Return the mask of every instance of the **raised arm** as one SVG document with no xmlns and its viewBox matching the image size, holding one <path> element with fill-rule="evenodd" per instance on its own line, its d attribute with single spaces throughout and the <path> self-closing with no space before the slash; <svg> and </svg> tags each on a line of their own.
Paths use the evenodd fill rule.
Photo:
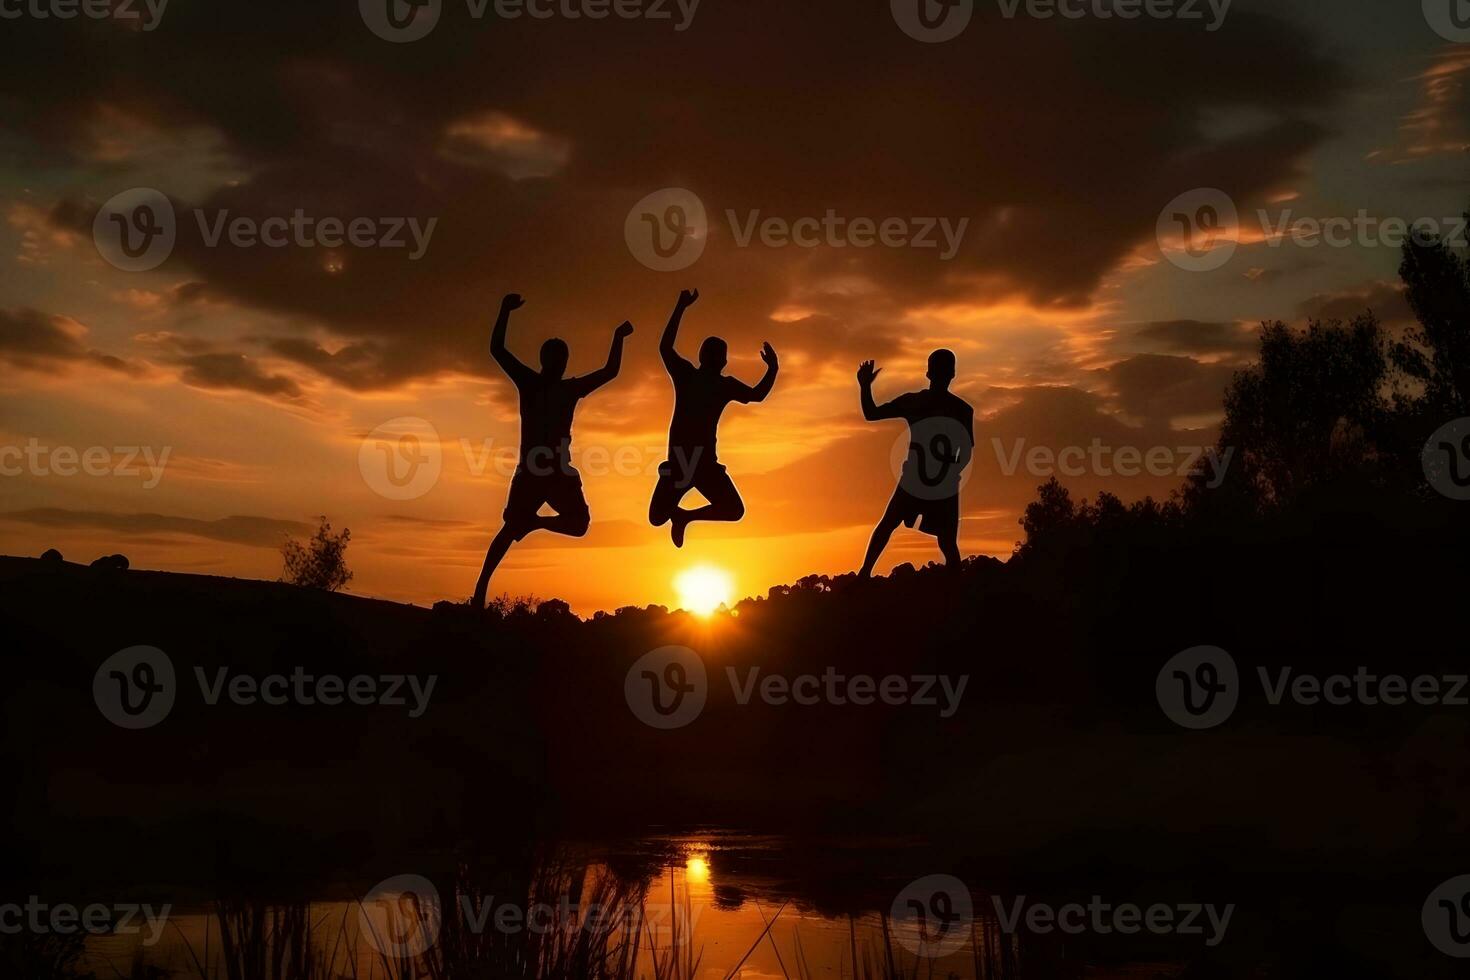
<svg viewBox="0 0 1470 980">
<path fill-rule="evenodd" d="M 872 386 L 881 369 L 876 369 L 872 360 L 862 362 L 857 373 L 857 377 L 860 388 L 860 400 L 864 419 L 870 422 L 900 417 L 896 401 L 880 406 L 875 403 L 872 392 Z"/>
<path fill-rule="evenodd" d="M 733 379 L 735 387 L 734 400 L 744 403 L 757 403 L 766 399 L 774 385 L 779 367 L 776 353 L 770 344 L 767 342 L 762 345 L 761 356 L 767 366 L 765 374 L 759 382 L 753 387 Z"/>
<path fill-rule="evenodd" d="M 614 379 L 619 374 L 625 338 L 633 333 L 633 327 L 630 322 L 624 321 L 615 331 L 607 361 L 604 367 L 587 375 L 582 379 L 584 394 L 589 393 Z"/>
<path fill-rule="evenodd" d="M 659 351 L 667 369 L 672 373 L 681 366 L 690 364 L 678 354 L 675 348 L 675 344 L 683 313 L 698 300 L 698 290 L 682 290 L 660 340 Z"/>
<path fill-rule="evenodd" d="M 528 377 L 533 376 L 535 372 L 516 358 L 508 349 L 505 340 L 511 313 L 525 304 L 520 294 L 510 293 L 503 298 L 498 317 L 492 332 L 490 343 L 490 354 L 512 380 L 518 384 Z"/>
</svg>

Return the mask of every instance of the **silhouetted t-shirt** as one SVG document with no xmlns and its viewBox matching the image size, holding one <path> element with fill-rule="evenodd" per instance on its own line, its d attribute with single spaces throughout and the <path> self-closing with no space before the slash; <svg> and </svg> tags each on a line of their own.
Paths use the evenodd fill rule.
<svg viewBox="0 0 1470 980">
<path fill-rule="evenodd" d="M 905 459 L 901 484 L 910 489 L 925 488 L 925 493 L 945 495 L 958 492 L 961 467 L 952 465 L 961 452 L 966 459 L 973 450 L 973 408 L 952 392 L 924 389 L 901 395 L 880 408 L 882 417 L 903 418 L 910 426 L 910 447 Z"/>
<path fill-rule="evenodd" d="M 689 362 L 680 360 L 669 367 L 675 390 L 675 405 L 669 433 L 670 449 L 691 453 L 698 449 L 700 462 L 714 462 L 717 457 L 717 428 L 722 412 L 731 401 L 749 401 L 751 389 L 736 378 L 699 369 Z"/>
<path fill-rule="evenodd" d="M 567 378 L 548 380 L 537 372 L 528 370 L 511 376 L 519 392 L 521 426 L 520 433 L 519 464 L 537 475 L 569 471 L 571 430 L 576 403 L 591 391 L 591 384 L 585 378 Z"/>
</svg>

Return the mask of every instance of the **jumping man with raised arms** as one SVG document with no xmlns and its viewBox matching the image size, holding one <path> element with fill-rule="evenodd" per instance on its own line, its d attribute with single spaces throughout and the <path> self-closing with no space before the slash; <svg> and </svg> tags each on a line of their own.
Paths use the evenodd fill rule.
<svg viewBox="0 0 1470 980">
<path fill-rule="evenodd" d="M 491 338 L 489 351 L 518 389 L 521 419 L 519 457 L 503 516 L 505 523 L 490 544 L 471 604 L 476 610 L 483 607 L 490 578 L 511 545 L 536 529 L 577 537 L 585 535 L 591 522 L 579 472 L 571 464 L 570 444 L 573 413 L 579 400 L 616 377 L 620 369 L 624 341 L 634 330 L 626 320 L 616 328 L 606 364 L 600 369 L 581 377 L 565 378 L 570 349 L 562 339 L 549 339 L 541 346 L 539 373 L 521 362 L 508 350 L 505 340 L 510 314 L 524 304 L 520 294 L 505 295 Z M 556 512 L 554 516 L 540 516 L 537 511 L 546 503 Z"/>
<path fill-rule="evenodd" d="M 660 341 L 660 353 L 675 387 L 675 405 L 669 433 L 669 455 L 659 468 L 659 477 L 650 503 L 649 518 L 655 528 L 670 521 L 673 544 L 682 548 L 687 525 L 695 521 L 739 521 L 746 512 L 738 491 L 717 457 L 716 437 L 720 416 L 730 401 L 745 404 L 763 401 L 773 388 L 778 370 L 777 355 L 769 343 L 762 344 L 761 356 L 767 367 L 763 378 L 753 387 L 723 373 L 729 353 L 724 339 L 709 336 L 700 346 L 698 368 L 679 355 L 674 347 L 683 313 L 698 300 L 698 291 L 683 290 Z M 705 507 L 685 510 L 678 503 L 692 489 L 697 489 L 709 502 Z"/>
</svg>

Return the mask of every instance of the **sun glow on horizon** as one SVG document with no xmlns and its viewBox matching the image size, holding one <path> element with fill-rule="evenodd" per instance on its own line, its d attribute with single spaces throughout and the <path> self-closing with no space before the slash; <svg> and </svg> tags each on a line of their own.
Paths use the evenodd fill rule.
<svg viewBox="0 0 1470 980">
<path fill-rule="evenodd" d="M 700 616 L 709 616 L 722 605 L 728 605 L 733 598 L 733 580 L 726 571 L 711 565 L 697 565 L 678 574 L 673 582 L 681 607 Z"/>
</svg>

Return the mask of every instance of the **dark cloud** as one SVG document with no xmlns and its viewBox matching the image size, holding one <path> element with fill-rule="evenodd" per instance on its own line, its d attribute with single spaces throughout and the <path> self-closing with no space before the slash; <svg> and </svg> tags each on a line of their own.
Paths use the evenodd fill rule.
<svg viewBox="0 0 1470 980">
<path fill-rule="evenodd" d="M 1152 21 L 1041 22 L 982 13 L 958 41 L 922 46 L 900 33 L 884 3 L 704 3 L 687 32 L 653 20 L 468 21 L 463 4 L 446 3 L 439 28 L 422 42 L 391 46 L 370 34 L 351 4 L 224 0 L 171 6 L 164 25 L 149 34 L 21 20 L 7 24 L 0 76 L 9 125 L 55 161 L 90 162 L 83 137 L 101 101 L 165 131 L 212 127 L 245 175 L 198 201 L 178 199 L 180 240 L 170 263 L 203 284 L 199 292 L 325 327 L 348 344 L 346 356 L 296 348 L 294 358 L 341 385 L 382 388 L 450 369 L 484 373 L 483 338 L 501 292 L 526 293 L 527 343 L 558 331 L 573 341 L 625 318 L 658 327 L 679 285 L 701 285 L 703 328 L 745 346 L 769 333 L 768 314 L 793 300 L 843 324 L 835 338 L 806 337 L 812 352 L 846 356 L 890 342 L 897 313 L 920 302 L 1019 297 L 1040 305 L 1080 304 L 1135 243 L 1149 238 L 1161 205 L 1190 187 L 1219 186 L 1243 201 L 1290 178 L 1326 133 L 1304 117 L 1332 101 L 1344 79 L 1312 41 L 1285 21 L 1237 9 L 1226 29 L 1207 34 L 1195 23 Z M 411 262 L 404 249 L 206 248 L 187 209 L 195 205 L 237 216 L 438 217 L 427 253 Z M 737 247 L 724 213 L 748 216 L 944 217 L 971 220 L 957 257 L 945 263 L 934 249 Z M 678 278 L 643 269 L 624 247 L 623 220 L 637 199 L 664 186 L 686 186 L 703 198 L 713 222 L 705 257 Z M 1257 111 L 1266 121 L 1223 137 L 1201 121 L 1222 110 Z M 72 205 L 57 220 L 85 232 L 93 211 Z M 1251 71 L 1207 71 L 1201 65 L 1251 64 Z M 854 286 L 812 293 L 818 283 Z"/>
<path fill-rule="evenodd" d="M 1415 318 L 1406 298 L 1402 283 L 1379 281 L 1348 291 L 1315 295 L 1299 304 L 1299 312 L 1303 318 L 1329 321 L 1337 319 L 1346 322 L 1371 311 L 1384 325 L 1395 326 L 1413 322 Z"/>
<path fill-rule="evenodd" d="M 196 387 L 219 390 L 236 390 L 293 401 L 303 398 L 303 393 L 296 381 L 283 375 L 270 373 L 256 360 L 241 352 L 218 349 L 216 344 L 203 338 L 164 331 L 137 335 L 136 340 L 157 350 L 160 359 L 179 368 L 182 382 Z"/>
<path fill-rule="evenodd" d="M 789 350 L 799 351 L 817 362 L 853 361 L 854 365 L 861 359 L 881 359 L 897 353 L 902 349 L 901 334 L 889 324 L 874 325 L 865 329 L 858 327 L 852 319 L 818 315 L 811 315 L 787 322 L 771 323 L 767 328 L 767 334 L 772 343 L 780 345 L 782 352 Z"/>
<path fill-rule="evenodd" d="M 207 520 L 152 513 L 120 513 L 54 508 L 35 508 L 1 513 L 0 519 L 54 528 L 73 529 L 79 528 L 98 529 L 129 535 L 175 533 L 229 543 L 271 548 L 280 547 L 286 537 L 310 536 L 316 528 L 301 522 L 253 516 L 234 516 L 213 520 Z"/>
<path fill-rule="evenodd" d="M 182 369 L 181 378 L 186 384 L 204 388 L 241 390 L 270 397 L 282 396 L 293 399 L 301 397 L 301 389 L 291 378 L 267 373 L 254 361 L 244 354 L 231 352 L 213 352 L 182 357 L 177 362 Z"/>
<path fill-rule="evenodd" d="M 1230 364 L 1205 364 L 1188 357 L 1157 354 L 1143 354 L 1126 359 L 1102 371 L 1114 393 L 1119 408 L 1129 416 L 1166 423 L 1173 418 L 1221 412 L 1224 393 L 1238 367 Z"/>
<path fill-rule="evenodd" d="M 86 328 L 69 318 L 47 314 L 31 309 L 0 309 L 0 359 L 16 367 L 44 371 L 65 370 L 72 365 L 86 364 L 125 374 L 141 374 L 141 366 L 89 347 L 85 342 Z"/>
<path fill-rule="evenodd" d="M 396 345 L 406 357 L 394 357 L 385 350 L 390 345 L 374 342 L 348 344 L 335 352 L 330 352 L 320 345 L 309 340 L 288 337 L 271 339 L 266 343 L 272 353 L 305 366 L 348 389 L 362 391 L 391 387 L 397 380 L 424 372 L 424 367 L 412 356 L 418 349 L 405 345 Z M 390 369 L 396 364 L 398 371 Z"/>
<path fill-rule="evenodd" d="M 1174 320 L 1149 323 L 1138 328 L 1132 335 L 1133 340 L 1142 343 L 1152 349 L 1166 352 L 1195 355 L 1230 355 L 1237 356 L 1254 351 L 1258 343 L 1259 327 L 1230 322 L 1211 322 L 1191 320 Z"/>
</svg>

